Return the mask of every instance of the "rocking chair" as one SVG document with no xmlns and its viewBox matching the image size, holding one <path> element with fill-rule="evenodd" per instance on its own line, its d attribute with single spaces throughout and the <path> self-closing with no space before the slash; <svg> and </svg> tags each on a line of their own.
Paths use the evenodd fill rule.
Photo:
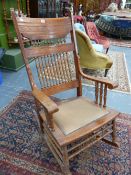
<svg viewBox="0 0 131 175">
<path fill-rule="evenodd" d="M 12 17 L 22 53 L 25 63 L 27 72 L 32 90 L 32 93 L 36 101 L 41 128 L 47 144 L 57 160 L 62 170 L 63 174 L 67 175 L 71 174 L 69 164 L 69 160 L 100 140 L 117 147 L 115 135 L 115 119 L 119 112 L 117 112 L 107 108 L 106 106 L 107 88 L 112 89 L 118 86 L 117 85 L 107 80 L 101 79 L 86 75 L 81 71 L 79 61 L 79 56 L 77 55 L 75 37 L 75 32 L 73 28 L 73 22 L 72 17 L 54 18 L 38 18 L 16 17 L 14 12 L 12 10 Z M 95 103 L 82 96 L 82 88 L 81 77 L 95 82 Z M 74 88 L 77 90 L 77 97 L 58 102 L 53 101 L 49 96 Z M 38 88 L 34 79 L 33 75 L 35 71 L 33 70 L 29 60 L 33 58 L 36 65 L 37 72 L 37 76 L 41 85 L 41 89 Z M 111 140 L 107 140 L 105 136 L 111 135 Z M 24 42 L 25 37 L 30 41 L 28 44 Z M 69 33 L 71 37 L 66 38 Z"/>
</svg>

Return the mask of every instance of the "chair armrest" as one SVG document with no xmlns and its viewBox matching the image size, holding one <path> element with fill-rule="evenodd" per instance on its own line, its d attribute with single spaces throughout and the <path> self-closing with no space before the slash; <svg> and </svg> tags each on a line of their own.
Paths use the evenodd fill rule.
<svg viewBox="0 0 131 175">
<path fill-rule="evenodd" d="M 97 105 L 98 103 L 100 107 L 101 106 L 106 107 L 107 97 L 107 88 L 112 89 L 116 88 L 118 86 L 117 83 L 107 80 L 103 78 L 104 79 L 95 77 L 87 75 L 85 75 L 80 69 L 80 74 L 82 77 L 95 82 L 95 102 Z"/>
<path fill-rule="evenodd" d="M 107 87 L 110 89 L 113 89 L 119 86 L 118 85 L 117 83 L 103 78 L 104 79 L 96 77 L 84 74 L 81 69 L 80 64 L 80 58 L 78 54 L 76 56 L 78 57 L 77 61 L 78 59 L 78 67 L 80 75 L 84 78 L 95 82 L 98 83 L 104 84 L 108 86 Z"/>
<path fill-rule="evenodd" d="M 48 112 L 49 113 L 51 114 L 57 112 L 59 109 L 56 103 L 53 101 L 45 94 L 40 90 L 38 88 L 34 87 L 32 91 L 32 93 L 36 100 L 37 99 L 40 103 Z"/>
<path fill-rule="evenodd" d="M 107 85 L 109 89 L 113 89 L 119 86 L 118 85 L 116 82 L 115 82 L 108 80 L 107 80 L 103 78 L 104 79 L 96 77 L 84 74 L 80 69 L 80 73 L 82 77 L 89 80 L 94 81 L 98 83 L 106 84 Z"/>
</svg>

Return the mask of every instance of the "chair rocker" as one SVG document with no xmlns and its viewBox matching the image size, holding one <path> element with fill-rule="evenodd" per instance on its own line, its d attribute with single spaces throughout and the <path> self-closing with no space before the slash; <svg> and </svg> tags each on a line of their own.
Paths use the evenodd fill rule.
<svg viewBox="0 0 131 175">
<path fill-rule="evenodd" d="M 75 32 L 73 28 L 73 22 L 72 17 L 54 18 L 38 18 L 16 17 L 14 12 L 12 10 L 12 17 L 22 53 L 25 63 L 27 72 L 32 90 L 32 93 L 36 101 L 37 108 L 39 113 L 39 119 L 45 140 L 60 165 L 63 174 L 67 175 L 71 174 L 69 164 L 69 160 L 100 140 L 117 147 L 115 132 L 115 119 L 119 112 L 117 112 L 107 108 L 106 106 L 107 88 L 112 89 L 118 86 L 115 83 L 105 80 L 86 75 L 81 71 L 79 61 L 79 56 L 77 55 L 75 39 Z M 81 77 L 95 82 L 95 103 L 82 96 L 82 88 Z M 74 98 L 62 101 L 62 99 L 58 104 L 50 98 L 50 96 L 74 88 L 77 90 L 77 96 Z M 33 58 L 36 65 L 37 72 L 33 71 L 29 60 Z M 37 84 L 34 79 L 34 74 L 36 72 L 42 89 L 39 89 Z M 29 40 L 28 47 L 25 43 L 23 37 Z M 111 135 L 111 140 L 107 140 L 105 136 Z M 67 34 L 69 37 L 69 33 L 71 37 L 67 40 Z"/>
</svg>

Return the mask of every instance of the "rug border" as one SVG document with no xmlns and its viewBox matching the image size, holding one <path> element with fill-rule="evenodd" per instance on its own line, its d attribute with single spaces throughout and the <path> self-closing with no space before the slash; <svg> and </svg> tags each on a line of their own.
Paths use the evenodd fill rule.
<svg viewBox="0 0 131 175">
<path fill-rule="evenodd" d="M 11 99 L 11 100 L 7 105 L 0 109 L 0 115 L 2 115 L 2 113 L 3 113 L 10 108 L 13 104 L 14 103 L 15 103 L 17 99 L 23 97 L 24 95 L 25 99 L 27 94 L 28 94 L 28 99 L 30 94 L 30 98 L 34 99 L 33 98 L 32 94 L 31 96 L 32 92 L 28 90 L 23 90 L 19 92 L 16 96 Z"/>
<path fill-rule="evenodd" d="M 130 92 L 128 93 L 131 93 L 131 84 L 130 77 L 127 64 L 125 53 L 123 51 L 124 57 L 124 58 L 126 70 L 125 70 L 127 74 L 127 78 L 129 83 L 129 88 Z"/>
</svg>

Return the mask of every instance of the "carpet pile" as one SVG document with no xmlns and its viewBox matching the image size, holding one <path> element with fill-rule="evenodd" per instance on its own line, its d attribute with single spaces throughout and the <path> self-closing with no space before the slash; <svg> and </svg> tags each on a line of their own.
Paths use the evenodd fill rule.
<svg viewBox="0 0 131 175">
<path fill-rule="evenodd" d="M 0 175 L 61 175 L 61 171 L 59 166 L 56 160 L 52 154 L 43 138 L 38 125 L 37 116 L 35 111 L 35 107 L 34 100 L 30 92 L 22 91 L 19 96 L 15 98 L 13 102 L 0 114 Z M 117 119 L 117 140 L 120 144 L 119 150 L 102 142 L 101 141 L 85 151 L 78 156 L 73 159 L 70 164 L 70 168 L 73 175 L 107 175 L 127 175 L 131 173 L 131 116 L 124 114 L 120 114 Z"/>
</svg>

